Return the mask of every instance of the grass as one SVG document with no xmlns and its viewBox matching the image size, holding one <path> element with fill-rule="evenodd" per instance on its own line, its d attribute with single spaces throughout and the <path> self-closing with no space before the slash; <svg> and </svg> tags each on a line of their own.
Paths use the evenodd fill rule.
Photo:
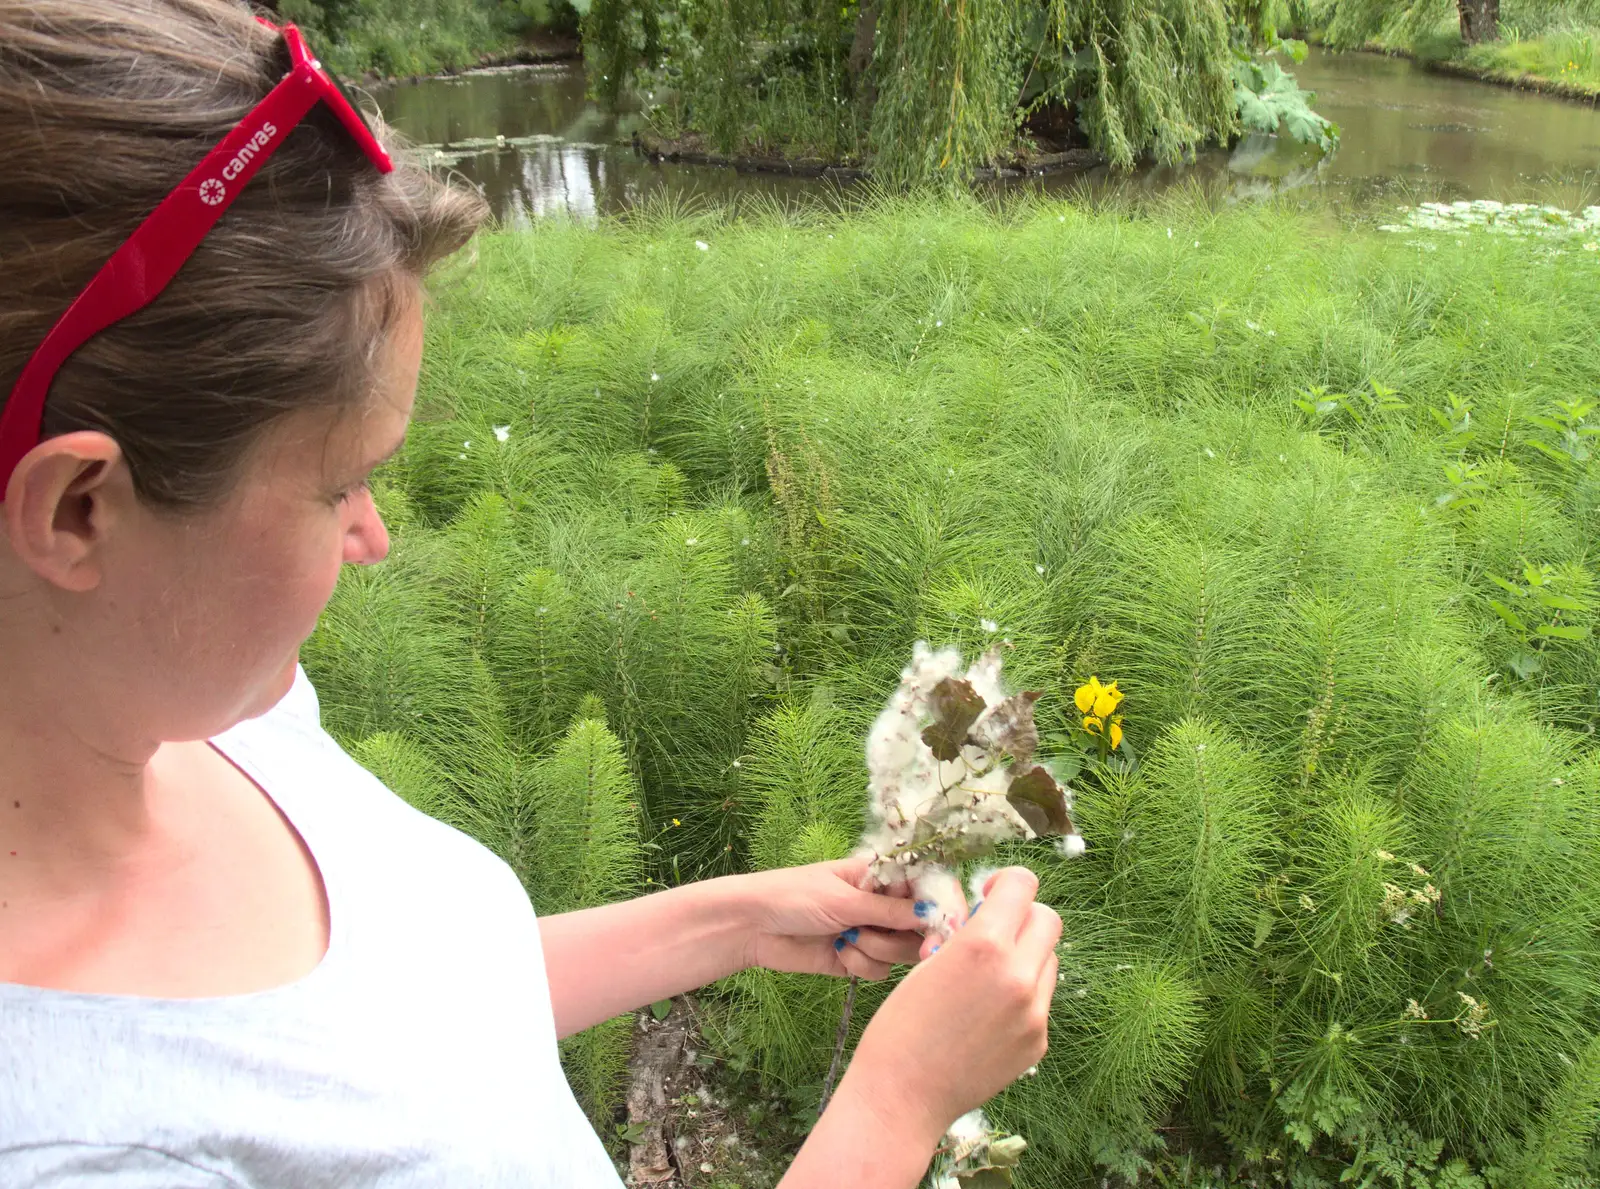
<svg viewBox="0 0 1600 1189">
<path fill-rule="evenodd" d="M 619 891 L 626 861 L 657 883 L 842 854 L 861 829 L 861 739 L 919 637 L 975 650 L 1005 640 L 1011 680 L 1038 690 L 1046 754 L 1063 754 L 1074 686 L 1093 673 L 1120 682 L 1135 768 L 1076 778 L 1087 856 L 1070 864 L 1022 846 L 1068 923 L 1051 1058 L 995 1108 L 1034 1144 L 1019 1182 L 1052 1187 L 1160 1174 L 1171 1183 L 1332 1184 L 1343 1171 L 1468 1189 L 1491 1168 L 1531 1168 L 1550 1185 L 1591 1166 L 1600 1000 L 1600 645 L 1594 637 L 1600 466 L 1589 447 L 1600 368 L 1600 254 L 1563 240 L 1464 230 L 1387 234 L 1318 209 L 1228 206 L 1185 192 L 1139 207 L 878 199 L 854 211 L 649 207 L 591 229 L 559 221 L 487 236 L 436 297 L 414 432 L 378 488 L 397 542 L 387 565 L 347 575 L 306 655 L 334 733 L 383 757 L 433 811 L 478 833 L 519 864 L 538 904 L 555 902 L 542 873 L 575 871 L 576 823 L 603 820 L 617 861 L 594 859 L 586 886 Z M 721 1042 L 800 1102 L 826 1069 L 839 986 L 755 972 L 722 989 Z M 598 1116 L 616 1050 L 568 1054 Z M 568 759 L 580 746 L 624 761 L 597 792 Z"/>
</svg>

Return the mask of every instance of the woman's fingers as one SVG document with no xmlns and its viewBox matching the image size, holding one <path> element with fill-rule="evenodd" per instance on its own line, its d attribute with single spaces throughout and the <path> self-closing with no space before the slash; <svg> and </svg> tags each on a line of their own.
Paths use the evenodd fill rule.
<svg viewBox="0 0 1600 1189">
<path fill-rule="evenodd" d="M 852 945 L 874 960 L 892 964 L 910 964 L 918 961 L 923 938 L 918 934 L 907 932 L 888 932 L 864 928 L 847 930 L 844 936 L 848 945 Z"/>
<path fill-rule="evenodd" d="M 997 939 L 1008 943 L 1017 940 L 1028 920 L 1038 888 L 1038 877 L 1026 867 L 1010 867 L 1003 869 L 990 879 L 985 889 L 982 916 L 973 921 L 973 927 L 992 932 Z"/>
<path fill-rule="evenodd" d="M 1061 936 L 1063 924 L 1059 914 L 1047 905 L 1035 902 L 1030 907 L 1025 921 L 1017 939 L 1017 949 L 1024 953 L 1037 953 L 1041 967 L 1048 961 L 1055 961 L 1055 948 Z"/>
<path fill-rule="evenodd" d="M 877 960 L 869 956 L 856 946 L 847 944 L 838 953 L 841 962 L 850 974 L 872 981 L 881 981 L 889 977 L 892 971 L 891 963 Z"/>
</svg>

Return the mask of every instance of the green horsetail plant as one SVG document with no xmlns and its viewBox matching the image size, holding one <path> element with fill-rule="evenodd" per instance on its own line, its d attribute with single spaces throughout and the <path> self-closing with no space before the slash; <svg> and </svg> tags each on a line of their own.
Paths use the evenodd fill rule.
<svg viewBox="0 0 1600 1189">
<path fill-rule="evenodd" d="M 1262 763 L 1221 727 L 1197 718 L 1173 726 L 1144 751 L 1131 822 L 1132 896 L 1174 953 L 1198 964 L 1243 953 L 1251 946 L 1256 926 L 1256 890 L 1265 879 L 1267 855 L 1273 836 L 1268 782 Z"/>
<path fill-rule="evenodd" d="M 753 725 L 743 763 L 755 822 L 750 850 L 753 866 L 761 871 L 846 857 L 852 848 L 862 819 L 859 742 L 846 721 L 820 691 L 805 703 L 783 703 Z M 829 1039 L 839 1018 L 846 989 L 839 979 L 755 970 L 742 972 L 729 981 L 733 1000 L 728 1029 L 755 1053 L 761 1075 L 780 1086 L 799 1087 L 811 1085 L 828 1059 Z"/>
<path fill-rule="evenodd" d="M 1571 1176 L 1581 1173 L 1585 1149 L 1600 1123 L 1600 1037 L 1596 1037 L 1574 1056 L 1562 1055 L 1566 1069 L 1548 1096 L 1527 1137 L 1524 1148 L 1511 1163 L 1511 1175 L 1523 1189 L 1558 1189 Z"/>
<path fill-rule="evenodd" d="M 622 900 L 640 891 L 644 877 L 639 826 L 638 793 L 619 742 L 600 718 L 586 717 L 575 720 L 562 740 L 535 768 L 532 799 L 534 845 L 537 857 L 532 893 L 536 907 L 547 915 Z M 599 707 L 592 700 L 583 707 L 590 714 Z"/>
<path fill-rule="evenodd" d="M 596 906 L 639 894 L 645 874 L 639 827 L 638 790 L 629 771 L 621 744 L 606 727 L 598 700 L 585 699 L 581 713 L 550 755 L 539 763 L 534 773 L 533 816 L 534 859 L 530 891 L 539 910 L 547 914 Z M 633 1021 L 631 1016 L 622 1016 L 595 1026 L 562 1042 L 562 1057 L 575 1091 L 598 1129 L 606 1129 L 623 1090 Z"/>
<path fill-rule="evenodd" d="M 536 751 L 551 746 L 572 717 L 585 688 L 585 675 L 589 670 L 584 653 L 585 626 L 579 598 L 559 573 L 541 567 L 521 574 L 514 582 L 497 614 L 498 628 L 488 645 L 488 661 L 506 695 L 512 726 L 523 745 Z"/>
</svg>

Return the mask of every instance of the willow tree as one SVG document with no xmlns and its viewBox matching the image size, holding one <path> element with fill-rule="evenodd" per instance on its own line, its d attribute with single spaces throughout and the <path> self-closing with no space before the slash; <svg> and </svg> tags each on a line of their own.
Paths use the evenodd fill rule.
<svg viewBox="0 0 1600 1189">
<path fill-rule="evenodd" d="M 1238 133 L 1253 48 L 1276 41 L 1277 0 L 835 0 L 594 0 L 584 22 L 586 52 L 596 93 L 615 104 L 633 89 L 668 137 L 699 136 L 719 153 L 768 152 L 866 162 L 881 179 L 896 184 L 968 179 L 978 168 L 1011 158 L 1023 147 L 1030 121 L 1041 120 L 1123 168 L 1146 154 L 1174 163 L 1206 143 L 1226 142 Z M 1312 125 L 1326 148 L 1327 124 Z"/>
</svg>

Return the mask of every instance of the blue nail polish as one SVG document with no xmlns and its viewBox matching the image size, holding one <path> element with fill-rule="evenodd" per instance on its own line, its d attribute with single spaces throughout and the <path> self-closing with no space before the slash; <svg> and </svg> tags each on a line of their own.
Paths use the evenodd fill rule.
<svg viewBox="0 0 1600 1189">
<path fill-rule="evenodd" d="M 833 947 L 836 952 L 841 952 L 846 944 L 843 937 L 836 937 L 833 943 Z"/>
<path fill-rule="evenodd" d="M 975 915 L 981 909 L 983 901 L 979 901 L 976 905 L 973 906 L 969 913 L 968 919 Z"/>
<path fill-rule="evenodd" d="M 850 944 L 856 944 L 859 939 L 860 932 L 858 927 L 852 927 L 844 932 L 841 936 L 842 940 Z"/>
<path fill-rule="evenodd" d="M 934 902 L 927 900 L 917 900 L 914 904 L 914 911 L 916 916 L 920 919 L 928 917 L 932 912 L 935 907 Z"/>
<path fill-rule="evenodd" d="M 930 952 L 930 956 L 939 952 L 941 945 L 935 945 Z"/>
</svg>

